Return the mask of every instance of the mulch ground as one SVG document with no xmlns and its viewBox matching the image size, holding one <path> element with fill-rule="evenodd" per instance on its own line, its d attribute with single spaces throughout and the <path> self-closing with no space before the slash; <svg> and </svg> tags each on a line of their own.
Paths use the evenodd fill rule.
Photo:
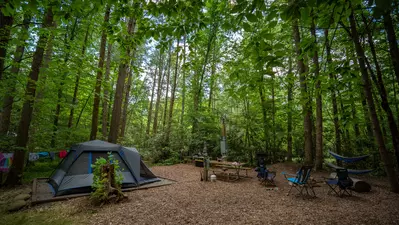
<svg viewBox="0 0 399 225">
<path fill-rule="evenodd" d="M 28 210 L 44 210 L 49 207 L 58 208 L 63 212 L 61 217 L 76 218 L 76 223 L 89 224 L 399 224 L 399 195 L 390 193 L 386 180 L 369 177 L 363 178 L 372 184 L 372 193 L 354 193 L 353 197 L 340 198 L 333 195 L 327 195 L 328 187 L 323 184 L 315 189 L 318 198 L 309 198 L 303 199 L 294 192 L 290 196 L 286 196 L 290 186 L 281 174 L 282 170 L 292 173 L 297 169 L 299 165 L 287 164 L 275 164 L 272 169 L 277 171 L 276 183 L 279 190 L 268 190 L 259 184 L 254 171 L 249 174 L 253 177 L 234 182 L 200 182 L 200 169 L 192 165 L 180 164 L 172 166 L 161 166 L 153 167 L 152 170 L 156 175 L 178 181 L 174 184 L 152 189 L 135 191 L 126 193 L 129 199 L 122 203 L 107 205 L 100 208 L 90 205 L 88 198 L 83 198 L 37 206 Z M 315 178 L 328 176 L 327 172 L 312 173 Z"/>
</svg>

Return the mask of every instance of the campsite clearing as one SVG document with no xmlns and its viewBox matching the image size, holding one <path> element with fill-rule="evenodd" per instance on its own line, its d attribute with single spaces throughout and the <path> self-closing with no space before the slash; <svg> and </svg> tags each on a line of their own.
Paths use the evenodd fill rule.
<svg viewBox="0 0 399 225">
<path fill-rule="evenodd" d="M 200 175 L 201 169 L 192 165 L 182 164 L 170 166 L 158 166 L 151 168 L 155 175 L 178 181 L 174 184 L 147 190 L 139 190 L 126 193 L 129 198 L 127 202 L 107 205 L 100 208 L 91 206 L 87 197 L 40 205 L 18 212 L 10 214 L 5 213 L 5 204 L 0 205 L 4 224 L 150 224 L 290 224 L 399 224 L 399 195 L 389 192 L 389 186 L 385 179 L 365 177 L 372 185 L 372 191 L 368 193 L 354 193 L 354 197 L 341 198 L 331 195 L 327 195 L 328 187 L 323 184 L 315 190 L 318 198 L 312 199 L 303 199 L 294 195 L 286 196 L 289 186 L 280 171 L 294 172 L 300 165 L 283 163 L 271 166 L 277 173 L 275 181 L 280 190 L 274 191 L 267 191 L 265 187 L 258 184 L 254 170 L 249 173 L 252 179 L 243 179 L 237 182 L 200 182 Z M 20 190 L 11 190 L 1 191 L 0 202 L 6 202 Z M 315 172 L 312 176 L 317 177 L 327 176 L 328 172 Z"/>
</svg>

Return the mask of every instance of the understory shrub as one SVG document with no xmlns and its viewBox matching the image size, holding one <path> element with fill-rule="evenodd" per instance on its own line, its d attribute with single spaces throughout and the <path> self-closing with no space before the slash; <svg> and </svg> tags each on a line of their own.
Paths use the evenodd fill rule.
<svg viewBox="0 0 399 225">
<path fill-rule="evenodd" d="M 115 159 L 111 153 L 108 153 L 108 157 L 109 158 L 105 159 L 101 157 L 97 159 L 94 165 L 91 165 L 93 169 L 93 182 L 92 187 L 94 191 L 91 194 L 90 199 L 96 204 L 101 204 L 108 203 L 114 200 L 117 202 L 125 198 L 124 194 L 122 192 L 121 188 L 122 186 L 123 176 L 119 168 L 119 162 Z"/>
</svg>

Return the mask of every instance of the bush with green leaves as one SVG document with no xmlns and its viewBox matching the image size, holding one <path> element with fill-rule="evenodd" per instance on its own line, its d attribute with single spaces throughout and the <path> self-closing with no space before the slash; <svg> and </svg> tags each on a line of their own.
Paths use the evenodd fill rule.
<svg viewBox="0 0 399 225">
<path fill-rule="evenodd" d="M 109 202 L 111 198 L 113 193 L 116 193 L 117 201 L 124 197 L 122 193 L 121 189 L 123 178 L 123 176 L 120 170 L 119 161 L 115 159 L 112 153 L 108 153 L 108 158 L 106 159 L 101 157 L 97 159 L 94 165 L 92 163 L 93 173 L 93 182 L 92 187 L 94 191 L 91 194 L 91 199 L 94 203 L 98 203 L 103 204 Z M 110 169 L 114 171 L 107 170 L 105 173 L 106 169 Z"/>
</svg>

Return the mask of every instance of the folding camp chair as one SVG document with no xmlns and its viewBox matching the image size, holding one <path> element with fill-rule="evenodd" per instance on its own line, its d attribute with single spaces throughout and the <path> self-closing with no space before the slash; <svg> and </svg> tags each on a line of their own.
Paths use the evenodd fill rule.
<svg viewBox="0 0 399 225">
<path fill-rule="evenodd" d="M 267 168 L 262 166 L 258 168 L 258 174 L 257 176 L 259 181 L 261 181 L 261 185 L 262 184 L 266 186 L 276 186 L 274 182 L 274 179 L 276 175 L 276 173 L 271 171 L 268 171 Z"/>
<path fill-rule="evenodd" d="M 304 195 L 303 191 L 306 190 L 307 195 L 311 196 L 313 193 L 313 197 L 316 197 L 316 194 L 310 181 L 310 176 L 313 166 L 302 166 L 298 172 L 297 171 L 296 175 L 292 174 L 288 174 L 284 172 L 282 172 L 282 173 L 290 184 L 291 184 L 291 188 L 287 194 L 287 196 L 289 195 L 293 187 L 298 190 L 298 191 L 303 198 L 305 196 Z M 309 195 L 309 188 L 311 192 Z M 287 177 L 290 176 L 292 177 Z"/>
<path fill-rule="evenodd" d="M 349 196 L 352 196 L 352 190 L 349 188 L 353 186 L 353 182 L 351 179 L 348 174 L 348 170 L 339 168 L 337 169 L 336 170 L 336 177 L 332 179 L 328 179 L 327 178 L 326 183 L 330 188 L 330 189 L 328 193 L 329 195 L 333 191 L 337 196 L 342 197 L 346 194 Z"/>
</svg>

